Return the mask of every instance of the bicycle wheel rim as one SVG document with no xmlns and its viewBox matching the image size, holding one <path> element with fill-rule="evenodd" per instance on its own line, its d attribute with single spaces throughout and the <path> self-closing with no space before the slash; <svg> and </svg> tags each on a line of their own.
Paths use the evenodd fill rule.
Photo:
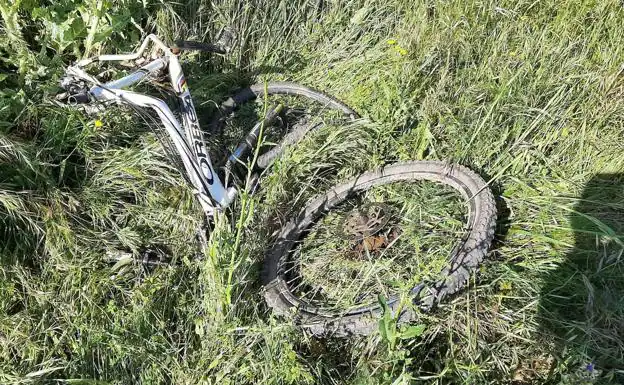
<svg viewBox="0 0 624 385">
<path fill-rule="evenodd" d="M 338 113 L 349 121 L 359 118 L 358 114 L 348 106 L 329 95 L 317 90 L 294 83 L 286 82 L 273 82 L 265 84 L 258 84 L 242 89 L 222 103 L 209 125 L 212 135 L 222 142 L 219 147 L 227 147 L 226 142 L 238 142 L 247 132 L 251 125 L 261 119 L 261 116 L 256 116 L 252 121 L 247 123 L 246 129 L 232 130 L 227 124 L 238 114 L 244 113 L 244 109 L 256 103 L 262 104 L 265 97 L 290 98 L 296 98 L 299 107 L 303 105 L 314 106 L 315 110 L 328 111 L 334 111 Z M 287 125 L 285 132 L 282 132 L 280 137 L 267 141 L 273 145 L 260 154 L 257 160 L 257 167 L 266 168 L 276 159 L 283 154 L 286 148 L 299 142 L 309 133 L 323 126 L 325 122 L 320 119 L 316 119 L 315 121 L 298 125 Z M 297 109 L 287 103 L 285 111 L 293 111 Z M 226 136 L 231 135 L 233 131 L 237 139 L 227 139 Z M 276 105 L 269 105 L 265 107 L 271 109 Z M 307 115 L 313 118 L 318 118 L 312 114 Z M 276 102 L 270 99 L 269 103 Z"/>
<path fill-rule="evenodd" d="M 448 269 L 444 273 L 454 277 L 458 276 L 453 269 L 458 265 L 462 267 L 462 280 L 464 271 L 474 267 L 480 262 L 491 242 L 495 219 L 495 210 L 490 192 L 485 187 L 485 183 L 473 173 L 458 166 L 451 167 L 440 162 L 411 162 L 392 166 L 381 170 L 367 173 L 358 178 L 333 188 L 330 192 L 312 201 L 299 215 L 296 219 L 284 228 L 274 246 L 267 255 L 264 280 L 268 292 L 265 296 L 273 308 L 281 312 L 288 308 L 296 308 L 308 315 L 318 316 L 322 319 L 357 316 L 379 311 L 379 305 L 357 307 L 340 313 L 327 311 L 312 306 L 292 293 L 284 277 L 284 267 L 288 257 L 302 233 L 318 218 L 344 200 L 354 191 L 366 190 L 376 185 L 381 185 L 402 180 L 433 180 L 447 185 L 458 191 L 469 205 L 468 222 L 471 232 L 465 241 L 460 244 L 458 252 L 450 258 Z M 417 284 L 413 289 L 413 295 L 418 295 L 421 291 L 429 293 L 419 297 L 420 304 L 429 309 L 436 300 L 457 289 L 449 287 L 442 289 L 437 295 Z M 389 306 L 395 308 L 398 303 L 398 297 L 391 297 L 387 302 Z M 432 288 L 444 288 L 444 279 L 431 285 Z M 478 243 L 477 253 L 468 250 Z M 472 256 L 471 261 L 461 260 L 467 256 Z"/>
</svg>

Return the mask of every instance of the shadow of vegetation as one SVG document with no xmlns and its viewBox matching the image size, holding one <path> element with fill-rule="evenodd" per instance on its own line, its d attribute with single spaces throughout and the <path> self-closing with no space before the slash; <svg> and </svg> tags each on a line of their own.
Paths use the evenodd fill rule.
<svg viewBox="0 0 624 385">
<path fill-rule="evenodd" d="M 540 296 L 540 318 L 544 332 L 554 334 L 559 342 L 559 353 L 563 356 L 587 357 L 585 376 L 601 377 L 596 383 L 624 383 L 624 196 L 624 174 L 598 174 L 589 181 L 570 215 L 570 222 L 574 235 L 574 247 L 560 266 L 546 277 Z"/>
<path fill-rule="evenodd" d="M 314 373 L 319 384 L 328 384 L 345 383 L 352 379 L 355 373 L 355 368 L 357 361 L 352 358 L 352 350 L 357 343 L 354 339 L 347 340 L 342 339 L 311 337 L 309 340 L 296 346 L 296 349 Z"/>
</svg>

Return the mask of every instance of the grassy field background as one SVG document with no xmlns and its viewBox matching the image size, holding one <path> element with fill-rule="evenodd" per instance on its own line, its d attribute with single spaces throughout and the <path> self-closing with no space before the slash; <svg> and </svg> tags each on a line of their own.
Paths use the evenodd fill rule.
<svg viewBox="0 0 624 385">
<path fill-rule="evenodd" d="M 624 93 L 624 9 L 620 1 L 434 1 L 304 0 L 204 1 L 62 0 L 58 1 L 0 0 L 0 383 L 353 384 L 624 384 Z M 470 167 L 491 183 L 500 212 L 495 248 L 468 288 L 419 321 L 427 327 L 421 337 L 390 343 L 380 338 L 314 339 L 271 315 L 262 301 L 257 272 L 274 223 L 285 220 L 297 206 L 333 182 L 396 159 L 448 159 Z M 263 193 L 254 199 L 243 197 L 230 212 L 217 218 L 205 257 L 198 257 L 193 235 L 202 218 L 190 192 L 163 155 L 156 140 L 127 115 L 113 112 L 101 116 L 102 128 L 84 116 L 48 104 L 65 65 L 84 55 L 131 51 L 145 34 L 153 31 L 168 41 L 180 38 L 209 40 L 226 24 L 238 30 L 240 46 L 225 58 L 184 55 L 184 66 L 203 122 L 214 112 L 214 104 L 246 83 L 267 80 L 294 80 L 323 90 L 340 98 L 375 123 L 318 131 L 279 162 L 265 178 Z M 106 259 L 107 252 L 126 248 L 138 253 L 144 245 L 166 245 L 176 263 L 151 269 L 113 266 Z"/>
</svg>

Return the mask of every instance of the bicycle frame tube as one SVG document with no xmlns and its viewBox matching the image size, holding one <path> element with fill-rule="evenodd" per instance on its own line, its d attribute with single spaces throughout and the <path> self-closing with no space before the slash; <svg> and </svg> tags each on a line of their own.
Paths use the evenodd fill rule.
<svg viewBox="0 0 624 385">
<path fill-rule="evenodd" d="M 172 85 L 181 103 L 182 122 L 187 141 L 190 145 L 194 155 L 203 172 L 203 176 L 210 185 L 217 179 L 207 152 L 207 148 L 205 142 L 198 120 L 195 108 L 191 97 L 190 92 L 180 65 L 176 57 L 172 56 L 169 65 L 169 73 Z"/>
<path fill-rule="evenodd" d="M 136 106 L 152 108 L 157 113 L 182 160 L 187 174 L 198 193 L 198 198 L 205 212 L 210 215 L 214 208 L 208 196 L 221 208 L 228 206 L 235 196 L 237 191 L 233 188 L 226 188 L 215 172 L 211 162 L 190 93 L 177 57 L 171 54 L 151 62 L 132 73 L 120 79 L 105 84 L 92 87 L 90 91 L 96 100 L 111 100 L 122 101 Z M 137 83 L 151 74 L 159 71 L 168 66 L 172 86 L 181 102 L 183 119 L 182 124 L 177 120 L 171 110 L 163 100 L 131 91 L 121 89 Z M 90 76 L 77 67 L 70 67 L 67 71 L 82 77 Z"/>
<path fill-rule="evenodd" d="M 166 58 L 161 58 L 151 62 L 132 73 L 124 77 L 117 80 L 106 83 L 107 88 L 115 89 L 119 89 L 128 87 L 139 82 L 151 74 L 157 72 L 166 67 L 168 62 Z"/>
<path fill-rule="evenodd" d="M 195 159 L 201 170 L 203 178 L 208 185 L 211 196 L 216 199 L 215 194 L 223 199 L 223 203 L 217 199 L 221 206 L 227 206 L 236 195 L 236 191 L 233 187 L 227 190 L 215 172 L 210 159 L 204 135 L 201 129 L 189 89 L 180 64 L 176 56 L 172 55 L 169 62 L 169 73 L 172 86 L 177 95 L 180 100 L 182 108 L 181 111 L 183 119 L 182 122 L 187 141 L 190 145 Z"/>
</svg>

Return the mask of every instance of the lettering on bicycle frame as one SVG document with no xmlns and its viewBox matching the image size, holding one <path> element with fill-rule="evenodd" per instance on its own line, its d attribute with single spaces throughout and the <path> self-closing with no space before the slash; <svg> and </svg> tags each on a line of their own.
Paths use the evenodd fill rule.
<svg viewBox="0 0 624 385">
<path fill-rule="evenodd" d="M 181 96 L 183 103 L 183 111 L 187 124 L 187 128 L 190 132 L 190 136 L 192 140 L 192 147 L 194 152 L 197 157 L 199 165 L 206 180 L 209 185 L 212 185 L 214 181 L 214 173 L 209 162 L 208 156 L 201 130 L 193 103 L 189 92 L 186 92 L 186 94 Z"/>
</svg>

